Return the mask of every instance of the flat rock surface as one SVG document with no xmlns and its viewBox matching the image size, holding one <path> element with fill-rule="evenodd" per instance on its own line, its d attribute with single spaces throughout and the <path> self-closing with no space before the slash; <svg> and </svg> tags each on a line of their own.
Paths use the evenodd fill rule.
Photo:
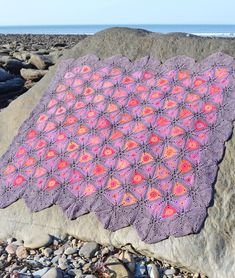
<svg viewBox="0 0 235 278">
<path fill-rule="evenodd" d="M 30 213 L 23 200 L 18 201 L 7 208 L 0 210 L 0 238 L 14 237 L 21 238 L 27 237 L 31 232 L 31 228 L 35 227 L 46 233 L 61 235 L 67 233 L 84 240 L 93 241 L 103 244 L 110 244 L 119 247 L 130 244 L 137 250 L 143 254 L 161 259 L 197 272 L 202 272 L 212 278 L 233 277 L 235 272 L 235 240 L 234 225 L 235 217 L 234 212 L 235 186 L 235 161 L 234 157 L 235 145 L 235 136 L 232 136 L 231 140 L 227 142 L 225 155 L 220 165 L 215 190 L 214 201 L 208 210 L 208 216 L 200 233 L 177 238 L 172 237 L 155 244 L 146 244 L 141 241 L 133 228 L 129 227 L 113 232 L 104 229 L 98 221 L 93 213 L 88 214 L 71 221 L 64 216 L 60 208 L 54 206 L 37 213 Z M 162 61 L 177 55 L 188 55 L 199 61 L 211 54 L 220 51 L 235 57 L 235 39 L 205 38 L 193 36 L 187 36 L 183 34 L 174 34 L 162 35 L 140 30 L 123 29 L 113 28 L 96 34 L 83 40 L 72 49 L 64 52 L 63 58 L 74 58 L 93 53 L 102 58 L 121 54 L 133 60 L 149 55 Z M 14 101 L 0 113 L 0 155 L 4 153 L 11 142 L 22 122 L 26 119 L 33 108 L 37 103 L 54 75 L 56 67 L 53 67 L 34 87 Z"/>
</svg>

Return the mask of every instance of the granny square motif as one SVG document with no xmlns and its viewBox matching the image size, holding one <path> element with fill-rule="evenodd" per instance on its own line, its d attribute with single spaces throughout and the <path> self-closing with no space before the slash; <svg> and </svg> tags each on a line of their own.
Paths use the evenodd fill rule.
<svg viewBox="0 0 235 278">
<path fill-rule="evenodd" d="M 232 133 L 232 122 L 235 118 L 235 92 L 234 83 L 235 63 L 233 58 L 223 53 L 215 53 L 199 63 L 186 56 L 179 56 L 169 59 L 163 64 L 151 57 L 146 57 L 134 62 L 129 61 L 127 57 L 115 56 L 101 61 L 95 55 L 87 55 L 76 60 L 72 59 L 62 61 L 52 82 L 40 101 L 20 128 L 17 135 L 0 161 L 0 207 L 4 208 L 22 197 L 32 211 L 36 212 L 55 204 L 59 205 L 68 217 L 73 219 L 92 210 L 105 227 L 113 231 L 132 224 L 143 241 L 150 243 L 157 242 L 171 236 L 181 236 L 200 231 L 207 214 L 207 209 L 212 198 L 213 184 L 215 180 L 219 163 L 223 155 L 225 142 Z"/>
</svg>

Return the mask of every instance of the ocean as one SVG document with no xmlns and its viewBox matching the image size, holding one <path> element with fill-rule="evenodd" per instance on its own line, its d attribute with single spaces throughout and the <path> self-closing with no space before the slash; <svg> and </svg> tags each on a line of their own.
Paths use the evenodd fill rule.
<svg viewBox="0 0 235 278">
<path fill-rule="evenodd" d="M 151 25 L 139 24 L 137 25 L 57 25 L 25 26 L 0 26 L 0 34 L 93 34 L 104 29 L 112 27 L 127 27 L 148 30 L 154 32 L 166 33 L 175 32 L 181 32 L 198 35 L 205 36 L 232 37 L 235 37 L 235 25 L 155 25 Z"/>
</svg>

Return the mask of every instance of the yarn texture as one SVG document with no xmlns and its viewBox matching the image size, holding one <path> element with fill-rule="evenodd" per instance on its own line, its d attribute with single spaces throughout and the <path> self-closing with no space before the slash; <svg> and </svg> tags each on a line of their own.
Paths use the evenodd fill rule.
<svg viewBox="0 0 235 278">
<path fill-rule="evenodd" d="M 20 198 L 24 199 L 31 211 L 36 212 L 55 204 L 59 206 L 70 219 L 74 219 L 86 213 L 93 211 L 106 229 L 113 231 L 133 224 L 142 241 L 149 243 L 155 243 L 171 236 L 177 237 L 199 232 L 207 216 L 207 209 L 213 199 L 213 185 L 216 179 L 218 165 L 223 156 L 226 141 L 232 134 L 232 123 L 235 118 L 235 58 L 222 53 L 215 53 L 198 63 L 192 58 L 185 56 L 176 56 L 162 63 L 150 56 L 131 62 L 128 58 L 118 55 L 102 60 L 92 54 L 76 59 L 62 60 L 53 79 L 39 102 L 21 126 L 13 141 L 0 160 L 0 208 L 5 208 Z"/>
</svg>

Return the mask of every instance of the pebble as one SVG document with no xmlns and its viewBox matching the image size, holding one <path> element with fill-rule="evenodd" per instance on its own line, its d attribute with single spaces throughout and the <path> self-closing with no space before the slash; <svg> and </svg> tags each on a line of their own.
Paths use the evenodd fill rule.
<svg viewBox="0 0 235 278">
<path fill-rule="evenodd" d="M 17 246 L 12 244 L 8 244 L 6 248 L 5 249 L 8 254 L 15 254 L 17 247 Z"/>
<path fill-rule="evenodd" d="M 4 264 L 1 260 L 0 263 L 0 270 L 4 268 Z"/>
<path fill-rule="evenodd" d="M 174 268 L 169 268 L 171 269 L 166 269 L 164 273 L 165 275 L 170 276 L 171 275 L 172 277 L 175 273 L 176 272 Z"/>
<path fill-rule="evenodd" d="M 106 265 L 113 273 L 114 271 L 115 277 L 131 277 L 129 273 L 125 267 L 120 260 L 113 256 L 112 256 L 108 258 L 106 262 L 108 263 Z"/>
<path fill-rule="evenodd" d="M 150 278 L 160 278 L 160 275 L 158 269 L 155 264 L 148 264 L 147 266 L 147 270 L 149 277 Z"/>
<path fill-rule="evenodd" d="M 5 250 L 3 246 L 0 246 L 0 254 L 1 256 L 4 251 Z"/>
<path fill-rule="evenodd" d="M 49 234 L 43 233 L 35 235 L 33 235 L 29 236 L 24 242 L 24 246 L 27 248 L 36 249 L 42 247 L 48 246 L 52 241 L 52 237 Z"/>
<path fill-rule="evenodd" d="M 77 252 L 77 248 L 69 247 L 64 251 L 65 256 L 66 255 L 71 255 Z"/>
<path fill-rule="evenodd" d="M 45 267 L 45 268 L 39 270 L 32 273 L 34 277 L 37 276 L 35 277 L 40 277 L 47 273 L 48 272 L 50 268 L 49 267 Z"/>
<path fill-rule="evenodd" d="M 146 274 L 146 269 L 145 262 L 141 261 L 141 262 L 136 264 L 135 273 L 135 277 L 140 277 Z"/>
<path fill-rule="evenodd" d="M 62 270 L 64 270 L 68 268 L 68 263 L 66 259 L 65 258 L 61 258 L 58 260 L 59 266 Z"/>
<path fill-rule="evenodd" d="M 56 257 L 53 257 L 51 261 L 53 264 L 57 264 L 59 259 L 59 256 L 54 256 Z"/>
<path fill-rule="evenodd" d="M 63 278 L 64 276 L 61 270 L 57 268 L 51 268 L 47 273 L 43 275 L 43 278 Z"/>
<path fill-rule="evenodd" d="M 26 273 L 28 269 L 26 268 L 28 267 L 25 267 L 18 272 L 20 273 Z"/>
<path fill-rule="evenodd" d="M 9 238 L 5 241 L 9 244 L 10 244 L 14 242 L 15 241 L 17 240 L 14 238 Z M 0 69 L 0 74 L 2 70 L 3 71 L 5 70 L 1 69 Z M 7 75 L 9 75 L 8 72 Z"/>
<path fill-rule="evenodd" d="M 90 268 L 91 264 L 92 263 L 85 263 L 82 268 L 84 272 L 88 272 Z"/>
<path fill-rule="evenodd" d="M 62 255 L 64 251 L 64 247 L 61 247 L 53 252 L 55 253 L 53 254 L 58 255 Z"/>
<path fill-rule="evenodd" d="M 39 259 L 39 263 L 40 263 L 44 266 L 50 266 L 52 263 L 50 259 L 43 257 Z"/>
<path fill-rule="evenodd" d="M 43 254 L 47 257 L 50 257 L 53 252 L 54 251 L 50 248 L 46 248 L 43 250 Z"/>
<path fill-rule="evenodd" d="M 71 242 L 73 246 L 76 246 L 77 244 L 77 239 L 73 239 Z"/>
<path fill-rule="evenodd" d="M 28 253 L 27 249 L 23 246 L 18 246 L 16 250 L 16 256 L 19 258 L 27 258 L 28 257 Z"/>
<path fill-rule="evenodd" d="M 91 258 L 99 248 L 99 244 L 98 244 L 95 242 L 88 242 L 83 245 L 79 251 L 79 255 L 86 258 Z"/>
<path fill-rule="evenodd" d="M 33 249 L 28 250 L 25 246 L 16 244 L 21 243 L 15 239 L 9 240 L 8 244 L 0 241 L 0 273 L 5 272 L 3 278 L 14 278 L 19 272 L 19 278 L 27 278 L 31 277 L 40 278 L 58 278 L 63 277 L 67 278 L 71 277 L 80 278 L 95 278 L 95 274 L 101 272 L 105 266 L 105 273 L 101 275 L 104 278 L 112 277 L 121 278 L 125 277 L 146 278 L 191 278 L 204 277 L 197 273 L 188 275 L 185 271 L 181 273 L 180 269 L 173 267 L 169 264 L 165 263 L 161 263 L 155 259 L 135 254 L 133 250 L 123 251 L 112 246 L 103 247 L 96 243 L 92 242 L 85 243 L 74 239 L 72 236 L 67 236 L 66 240 L 57 239 L 56 243 L 53 239 L 50 246 Z M 5 249 L 11 250 L 12 246 L 16 249 L 15 254 L 9 254 Z M 160 273 L 158 268 L 162 269 Z M 78 245 L 81 246 L 80 251 Z"/>
<path fill-rule="evenodd" d="M 78 276 L 79 277 L 83 275 L 83 274 L 82 270 L 78 269 L 70 269 L 67 273 L 72 276 Z"/>
</svg>

